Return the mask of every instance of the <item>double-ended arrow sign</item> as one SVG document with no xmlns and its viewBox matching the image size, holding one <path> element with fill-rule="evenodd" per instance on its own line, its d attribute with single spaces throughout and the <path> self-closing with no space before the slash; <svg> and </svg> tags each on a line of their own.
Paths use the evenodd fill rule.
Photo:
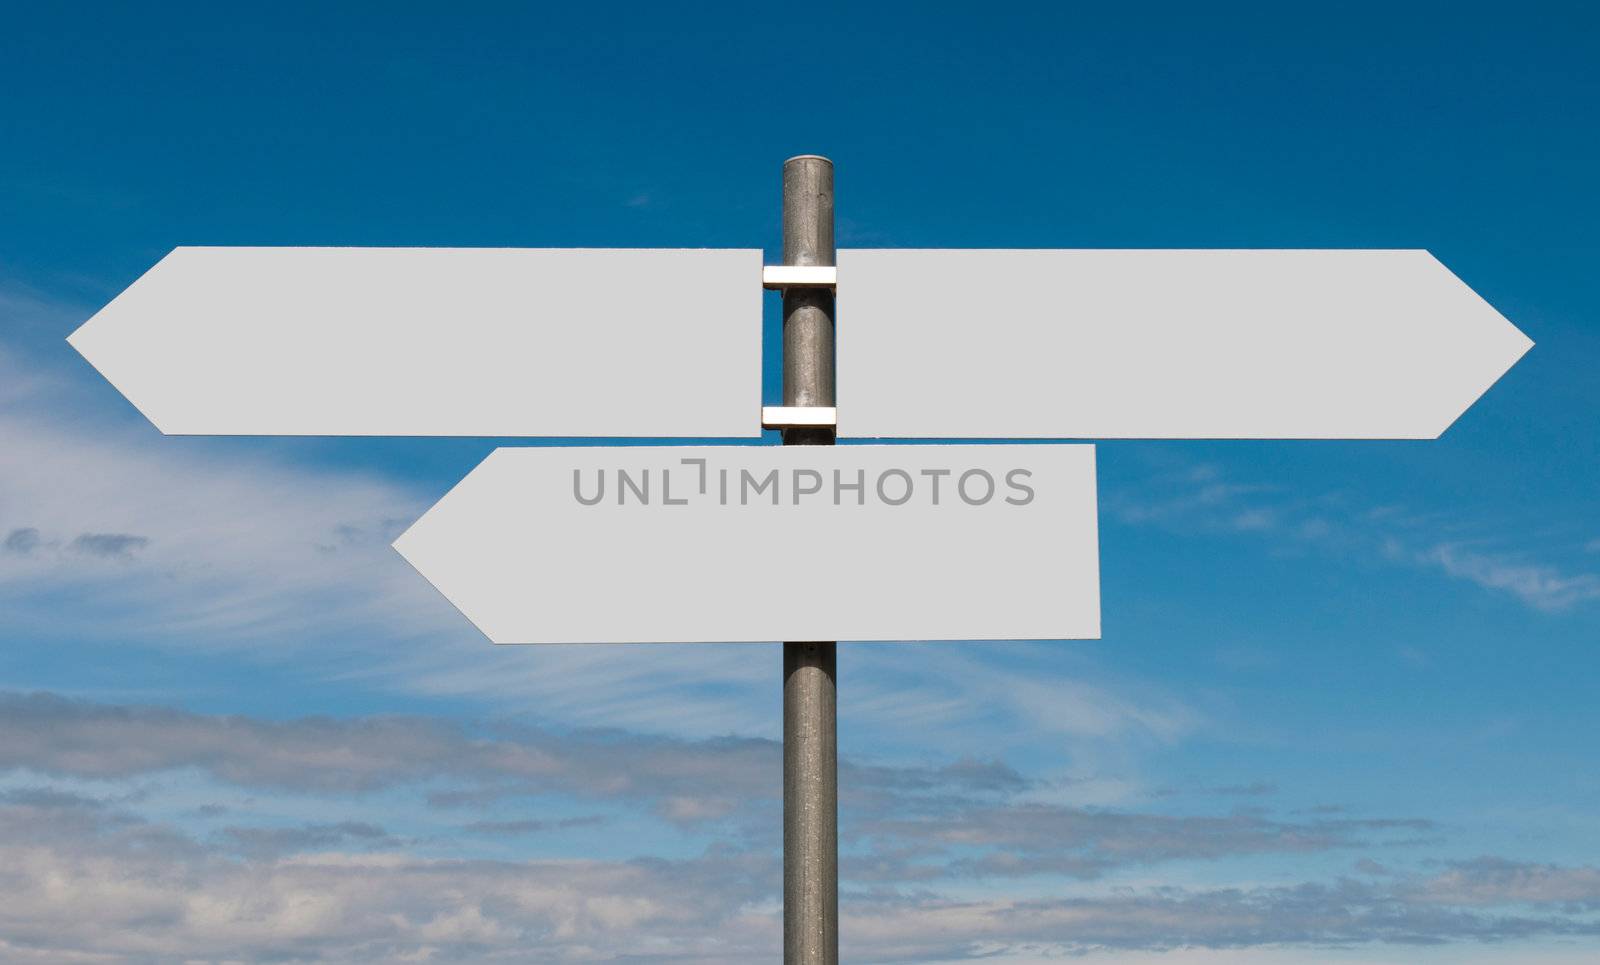
<svg viewBox="0 0 1600 965">
<path fill-rule="evenodd" d="M 1093 447 L 1079 445 L 555 447 L 498 449 L 395 543 L 402 554 L 495 642 L 585 642 L 1097 638 L 1099 617 Z M 1405 250 L 844 250 L 837 253 L 837 432 L 842 439 L 1436 438 L 1533 344 L 1426 251 Z M 762 256 L 759 250 L 664 249 L 177 248 L 72 335 L 70 342 L 163 432 L 178 434 L 759 438 Z M 776 606 L 775 550 L 828 576 L 808 608 Z"/>
</svg>

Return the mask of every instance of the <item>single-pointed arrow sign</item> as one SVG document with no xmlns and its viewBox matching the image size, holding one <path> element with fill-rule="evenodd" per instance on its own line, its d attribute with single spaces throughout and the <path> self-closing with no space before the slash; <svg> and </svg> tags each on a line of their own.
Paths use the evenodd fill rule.
<svg viewBox="0 0 1600 965">
<path fill-rule="evenodd" d="M 394 543 L 400 553 L 496 643 L 1097 638 L 1100 633 L 1093 447 L 1077 445 L 852 446 L 831 447 L 499 448 Z"/>
<path fill-rule="evenodd" d="M 72 335 L 69 341 L 163 432 L 179 434 L 745 437 L 759 435 L 761 287 L 760 250 L 308 248 L 177 248 Z"/>
<path fill-rule="evenodd" d="M 1436 438 L 1528 349 L 1532 342 L 1424 250 L 843 250 L 838 253 L 838 432 L 854 438 Z"/>
</svg>

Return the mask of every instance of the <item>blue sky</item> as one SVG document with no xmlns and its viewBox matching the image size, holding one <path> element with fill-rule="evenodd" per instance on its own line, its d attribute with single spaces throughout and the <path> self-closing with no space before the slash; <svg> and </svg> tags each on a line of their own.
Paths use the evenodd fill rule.
<svg viewBox="0 0 1600 965">
<path fill-rule="evenodd" d="M 492 448 L 494 440 L 165 439 L 67 347 L 65 336 L 176 244 L 765 247 L 776 252 L 780 161 L 812 151 L 835 159 L 842 247 L 1427 247 L 1538 344 L 1436 443 L 1108 443 L 1099 448 L 1104 634 L 1100 642 L 841 646 L 843 947 L 848 961 L 1011 961 L 1382 963 L 1591 961 L 1600 949 L 1600 781 L 1594 769 L 1600 581 L 1598 193 L 1600 21 L 1583 4 L 1419 5 L 841 6 L 791 14 L 777 7 L 270 6 L 12 7 L 0 50 L 0 670 L 0 956 L 10 960 L 570 960 L 751 961 L 777 957 L 778 651 L 774 646 L 492 648 L 386 545 Z M 776 296 L 767 298 L 768 395 L 774 395 Z"/>
</svg>

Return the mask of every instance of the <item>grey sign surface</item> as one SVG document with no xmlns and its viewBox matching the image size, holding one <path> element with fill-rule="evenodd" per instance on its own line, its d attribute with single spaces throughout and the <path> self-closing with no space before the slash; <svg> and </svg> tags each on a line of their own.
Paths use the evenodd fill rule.
<svg viewBox="0 0 1600 965">
<path fill-rule="evenodd" d="M 699 249 L 183 248 L 176 249 L 75 332 L 69 341 L 163 432 L 176 434 L 752 437 L 760 434 L 761 251 Z"/>
<path fill-rule="evenodd" d="M 838 432 L 852 438 L 1436 438 L 1531 346 L 1530 340 L 1424 250 L 946 250 L 842 250 L 838 252 Z"/>
<path fill-rule="evenodd" d="M 1083 445 L 835 446 L 830 448 L 757 446 L 497 449 L 395 542 L 397 550 L 496 643 L 1098 638 L 1100 632 L 1094 449 Z"/>
</svg>

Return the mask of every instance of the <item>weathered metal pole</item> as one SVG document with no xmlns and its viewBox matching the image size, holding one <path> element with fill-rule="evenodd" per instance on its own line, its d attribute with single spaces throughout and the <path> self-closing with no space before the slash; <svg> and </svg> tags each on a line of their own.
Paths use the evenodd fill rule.
<svg viewBox="0 0 1600 965">
<path fill-rule="evenodd" d="M 784 650 L 784 965 L 838 965 L 837 753 L 836 748 L 836 646 L 834 642 L 785 642 Z M 785 406 L 835 406 L 834 292 L 827 289 L 785 289 L 783 297 L 783 402 Z M 833 166 L 827 158 L 806 155 L 788 159 L 783 166 L 783 264 L 824 267 L 835 264 Z M 832 428 L 791 428 L 783 431 L 784 445 L 833 445 Z M 788 605 L 807 605 L 802 599 Z"/>
</svg>

